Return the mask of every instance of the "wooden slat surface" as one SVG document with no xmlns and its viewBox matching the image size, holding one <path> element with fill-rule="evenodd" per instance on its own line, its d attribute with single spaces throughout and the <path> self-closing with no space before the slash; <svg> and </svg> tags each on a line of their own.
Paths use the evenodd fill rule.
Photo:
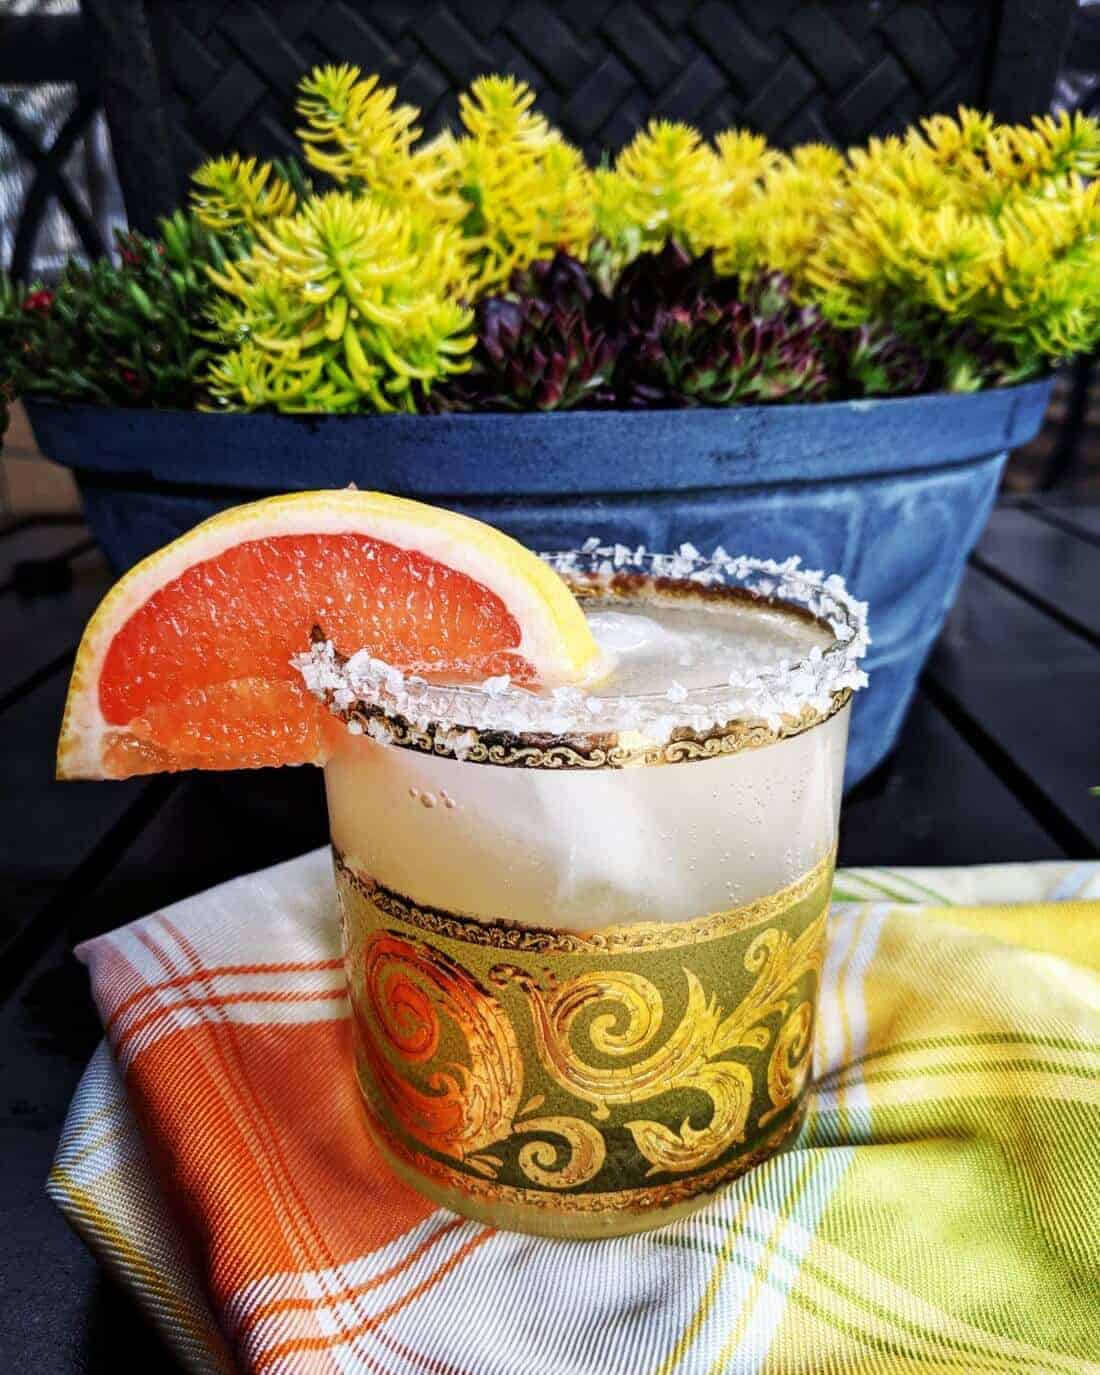
<svg viewBox="0 0 1100 1375">
<path fill-rule="evenodd" d="M 0 844 L 0 989 L 11 977 L 12 950 L 22 941 L 43 912 L 151 785 L 144 779 L 109 785 L 60 783 L 54 779 L 54 749 L 67 686 L 67 673 L 63 668 L 0 715 L 0 757 L 3 761 L 5 804 Z"/>
<path fill-rule="evenodd" d="M 209 888 L 232 877 L 274 864 L 327 843 L 328 833 L 321 771 L 302 767 L 297 769 L 180 775 L 98 887 L 86 914 L 74 913 L 68 924 L 72 939 L 79 940 Z M 89 785 L 100 793 L 118 785 Z"/>
<path fill-rule="evenodd" d="M 838 863 L 843 866 L 954 865 L 1062 858 L 1062 847 L 931 701 L 923 691 L 913 703 L 896 756 L 849 795 L 842 807 Z"/>
<path fill-rule="evenodd" d="M 5 1303 L 0 1305 L 0 1352 L 20 1352 L 35 1375 L 114 1375 L 129 1369 L 170 1373 L 177 1369 L 150 1328 L 110 1284 L 46 1198 L 41 1187 L 75 1086 L 102 1033 L 87 994 L 87 976 L 70 951 L 74 944 L 241 873 L 272 864 L 324 842 L 326 830 L 321 779 L 317 770 L 187 777 L 169 786 L 103 880 L 57 916 L 54 934 L 0 1011 L 0 1040 L 10 1067 L 0 1108 L 0 1221 L 20 1256 L 17 1272 L 4 1283 Z M 113 785 L 91 786 L 89 793 L 110 794 Z"/>
<path fill-rule="evenodd" d="M 1042 501 L 1030 500 L 1021 503 L 1024 509 L 1031 511 L 1037 518 L 1067 531 L 1100 540 L 1100 501 L 1082 499 L 1070 501 L 1063 498 L 1055 498 Z"/>
<path fill-rule="evenodd" d="M 1018 792 L 1046 807 L 1049 824 L 1055 826 L 1067 851 L 1081 858 L 1100 854 L 1100 800 L 1090 795 L 1090 787 L 1100 783 L 1100 732 L 1095 721 L 1100 694 L 1100 651 L 978 568 L 972 568 L 929 663 L 928 679 L 948 709 L 956 712 L 956 724 Z"/>
<path fill-rule="evenodd" d="M 0 1347 L 11 1369 L 46 1375 L 116 1375 L 129 1370 L 170 1375 L 179 1369 L 133 1302 L 117 1288 L 45 1196 L 44 1184 L 67 1109 L 84 1068 L 102 1033 L 89 996 L 86 973 L 70 951 L 79 929 L 103 929 L 114 924 L 113 892 L 105 887 L 71 903 L 48 944 L 0 1009 L 0 1042 L 3 1046 L 4 1093 L 0 1101 L 0 1218 L 5 1244 L 0 1251 L 17 1261 L 1 1268 Z M 131 915 L 120 906 L 121 920 Z"/>
<path fill-rule="evenodd" d="M 1100 584 L 1098 580 L 1098 550 L 1092 541 L 1074 536 L 1066 529 L 1041 520 L 1025 509 L 997 510 L 973 557 L 974 564 L 1044 611 L 1094 639 L 1100 647 Z"/>
</svg>

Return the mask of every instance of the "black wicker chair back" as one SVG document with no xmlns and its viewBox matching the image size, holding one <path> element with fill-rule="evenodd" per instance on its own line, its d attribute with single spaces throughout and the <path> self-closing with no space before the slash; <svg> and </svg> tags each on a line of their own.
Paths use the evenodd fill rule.
<svg viewBox="0 0 1100 1375">
<path fill-rule="evenodd" d="M 428 132 L 455 120 L 457 91 L 483 71 L 507 70 L 532 82 L 546 114 L 592 156 L 621 145 L 651 114 L 692 121 L 708 133 L 733 123 L 757 129 L 781 146 L 812 139 L 846 144 L 902 127 L 923 113 L 954 109 L 961 101 L 987 107 L 1003 118 L 1019 119 L 1048 106 L 1074 8 L 1074 0 L 828 0 L 421 0 L 84 0 L 85 13 L 98 31 L 104 99 L 131 223 L 146 229 L 180 198 L 192 167 L 211 153 L 234 149 L 275 157 L 294 151 L 293 91 L 300 76 L 317 62 L 352 62 L 398 85 L 403 98 L 422 107 Z"/>
</svg>

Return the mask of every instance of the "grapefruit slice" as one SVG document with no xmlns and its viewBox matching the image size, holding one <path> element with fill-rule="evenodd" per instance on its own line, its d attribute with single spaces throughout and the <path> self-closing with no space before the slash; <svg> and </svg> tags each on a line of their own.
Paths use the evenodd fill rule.
<svg viewBox="0 0 1100 1375">
<path fill-rule="evenodd" d="M 551 686 L 580 680 L 598 652 L 582 612 L 563 581 L 538 557 L 490 526 L 457 514 L 383 494 L 349 490 L 305 492 L 251 503 L 215 516 L 140 563 L 113 587 L 89 622 L 76 657 L 58 748 L 59 778 L 103 778 L 193 768 L 214 769 L 325 762 L 343 727 L 307 692 L 289 658 L 307 648 L 315 626 L 346 655 L 363 649 L 405 670 L 453 680 L 474 680 L 507 672 L 518 682 Z"/>
</svg>

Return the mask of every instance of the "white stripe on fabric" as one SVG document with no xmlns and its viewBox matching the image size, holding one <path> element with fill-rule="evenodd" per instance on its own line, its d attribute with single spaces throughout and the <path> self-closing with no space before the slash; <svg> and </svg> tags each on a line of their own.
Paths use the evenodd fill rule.
<svg viewBox="0 0 1100 1375">
<path fill-rule="evenodd" d="M 175 1007 L 198 998 L 244 999 L 244 1007 L 257 996 L 270 997 L 279 1002 L 291 1002 L 296 996 L 343 991 L 345 984 L 343 968 L 310 970 L 284 970 L 262 973 L 249 972 L 217 973 L 198 972 L 192 977 L 178 981 L 171 987 L 151 987 L 139 996 L 131 995 L 131 1003 L 112 1025 L 112 1035 L 122 1038 L 129 1028 L 143 1021 L 159 1008 Z M 166 983 L 162 976 L 159 985 Z"/>
<path fill-rule="evenodd" d="M 831 909 L 827 931 L 827 946 L 819 990 L 817 1027 L 814 1052 L 814 1077 L 833 1072 L 843 1064 L 845 1051 L 845 1035 L 838 994 L 840 978 L 848 960 L 864 908 L 864 904 L 847 903 L 834 905 Z"/>
<path fill-rule="evenodd" d="M 461 1293 L 493 1296 L 477 1310 L 477 1375 L 592 1375 L 639 1375 L 657 1363 L 679 1337 L 712 1270 L 713 1256 L 667 1246 L 656 1233 L 597 1242 L 567 1242 L 500 1232 L 463 1263 Z M 392 1336 L 421 1356 L 420 1372 L 439 1363 L 470 1371 L 465 1322 L 475 1316 L 463 1311 L 457 1287 L 440 1286 L 394 1317 L 387 1326 Z M 687 1223 L 667 1230 L 684 1234 Z M 631 1276 L 630 1286 L 623 1285 L 623 1275 Z"/>
<path fill-rule="evenodd" d="M 668 1375 L 709 1375 L 729 1336 L 758 1285 L 757 1273 L 765 1262 L 767 1241 L 783 1215 L 792 1208 L 792 1201 L 806 1167 L 806 1157 L 797 1151 L 776 1157 L 734 1183 L 718 1203 L 729 1221 L 718 1236 L 709 1231 L 713 1265 L 723 1265 L 720 1286 L 693 1342 Z M 751 1198 L 753 1202 L 742 1220 L 736 1221 L 743 1204 Z M 680 1336 L 679 1331 L 668 1345 L 673 1346 Z"/>
<path fill-rule="evenodd" d="M 814 1093 L 814 1108 L 823 1113 L 838 1108 L 841 1093 L 847 1110 L 849 1130 L 856 1139 L 870 1139 L 871 1128 L 870 1103 L 859 1065 L 867 1047 L 868 1015 L 864 981 L 877 948 L 883 926 L 891 910 L 892 904 L 881 902 L 865 906 L 863 923 L 853 922 L 853 927 L 859 931 L 858 940 L 849 957 L 844 975 L 844 1003 L 847 1014 L 851 1058 L 856 1068 L 838 1084 L 820 1088 Z M 839 1000 L 830 998 L 829 1002 L 835 1002 L 839 1019 Z"/>
<path fill-rule="evenodd" d="M 322 1304 L 315 1310 L 320 1327 L 326 1334 L 338 1337 L 377 1318 L 383 1311 L 404 1298 L 427 1281 L 475 1237 L 488 1229 L 468 1219 L 447 1233 L 443 1229 L 453 1215 L 440 1211 L 437 1229 L 438 1241 L 392 1279 L 351 1301 Z M 348 1371 L 362 1371 L 364 1360 L 375 1363 L 389 1375 L 423 1375 L 423 1365 L 419 1360 L 407 1361 L 394 1347 L 391 1316 L 383 1326 L 344 1338 L 331 1348 L 341 1368 Z M 387 1267 L 380 1267 L 369 1258 L 350 1267 L 341 1267 L 337 1273 L 349 1272 L 358 1275 L 344 1282 L 352 1285 L 369 1280 Z M 419 1315 L 428 1294 L 419 1296 L 410 1308 Z M 448 1288 L 449 1275 L 427 1294 L 440 1293 Z M 313 1297 L 321 1299 L 324 1287 L 313 1281 Z M 405 1255 L 416 1249 L 406 1246 Z M 296 1353 L 300 1363 L 303 1353 Z"/>
<path fill-rule="evenodd" d="M 815 1237 L 821 1218 L 841 1184 L 855 1156 L 853 1147 L 837 1147 L 816 1153 L 812 1177 L 806 1180 L 771 1257 L 764 1280 L 749 1318 L 748 1328 L 737 1353 L 738 1362 L 735 1368 L 757 1375 L 767 1360 L 786 1311 L 790 1290 L 796 1281 L 804 1258 Z M 784 1158 L 795 1169 L 806 1157 L 795 1152 Z"/>
<path fill-rule="evenodd" d="M 447 1283 L 430 1291 L 390 1320 L 386 1329 L 401 1346 L 418 1353 L 417 1375 L 440 1364 L 469 1372 L 468 1322 L 477 1321 L 477 1375 L 592 1375 L 636 1375 L 657 1361 L 692 1313 L 690 1294 L 702 1292 L 712 1261 L 704 1255 L 668 1251 L 649 1235 L 598 1242 L 566 1242 L 499 1232 L 463 1262 L 460 1286 Z M 462 1303 L 462 1294 L 492 1296 L 472 1314 Z M 630 1274 L 629 1291 L 621 1282 Z"/>
<path fill-rule="evenodd" d="M 329 969 L 207 974 L 202 971 L 167 988 L 165 971 L 158 965 L 160 987 L 151 987 L 134 999 L 110 1029 L 113 1043 L 122 1046 L 121 1059 L 124 1068 L 132 1064 L 136 1057 L 169 1033 L 212 1020 L 211 1013 L 219 1012 L 219 1019 L 241 1024 L 291 1024 L 336 1019 L 349 1015 L 345 997 L 317 998 L 317 994 L 345 992 L 343 968 Z M 226 999 L 223 1005 L 215 1005 L 211 999 Z M 204 1006 L 186 1006 L 200 1000 Z M 141 1027 L 131 1035 L 131 1028 Z"/>
<path fill-rule="evenodd" d="M 98 1180 L 118 1170 L 145 1168 L 147 1153 L 138 1126 L 124 1103 L 120 1101 L 115 1112 L 105 1116 L 87 1136 L 69 1143 L 75 1148 L 70 1158 L 67 1150 L 58 1149 L 57 1164 L 66 1171 L 73 1183 L 79 1188 L 91 1190 Z"/>
<path fill-rule="evenodd" d="M 163 983 L 168 976 L 154 949 L 138 937 L 139 931 L 159 947 L 156 923 L 159 915 L 153 915 L 87 945 L 77 947 L 76 952 L 83 959 L 83 952 L 101 945 L 111 950 L 129 965 L 124 982 L 112 980 L 110 990 L 111 996 L 109 1006 L 100 1010 L 110 1015 L 129 998 Z"/>
<path fill-rule="evenodd" d="M 1075 866 L 1058 882 L 1046 900 L 1051 901 L 1070 900 L 1083 896 L 1098 873 L 1098 866 L 1094 863 L 1084 863 Z"/>
<path fill-rule="evenodd" d="M 455 1220 L 454 1214 L 438 1209 L 391 1243 L 342 1265 L 306 1272 L 278 1272 L 236 1290 L 226 1303 L 227 1332 L 236 1340 L 247 1325 L 249 1345 L 258 1350 L 269 1349 L 286 1340 L 317 1333 L 312 1316 L 326 1305 L 327 1296 L 371 1282 L 379 1275 L 402 1264 L 413 1253 Z M 416 1275 L 425 1260 L 441 1264 L 449 1253 L 443 1244 L 429 1247 L 417 1265 L 411 1266 L 364 1296 L 327 1306 L 344 1314 L 348 1323 L 355 1326 L 410 1289 L 409 1275 Z M 274 1303 L 286 1300 L 307 1301 L 311 1307 L 270 1313 L 255 1322 L 247 1322 L 251 1314 Z M 472 1223 L 454 1230 L 468 1236 Z"/>
<path fill-rule="evenodd" d="M 202 1025 L 215 1026 L 227 1023 L 242 1025 L 294 1025 L 346 1018 L 350 1014 L 346 999 L 333 998 L 304 1001 L 283 1001 L 217 1004 L 186 1008 L 167 1004 L 165 1012 L 127 1040 L 120 1050 L 116 1049 L 121 1068 L 126 1072 L 140 1055 L 166 1036 L 184 1029 Z M 112 1031 L 112 1041 L 120 1033 Z"/>
<path fill-rule="evenodd" d="M 401 1348 L 417 1356 L 409 1366 L 390 1348 L 370 1347 L 395 1375 L 421 1375 L 424 1370 L 451 1365 L 468 1370 L 468 1336 L 460 1294 L 491 1294 L 493 1302 L 477 1309 L 478 1375 L 566 1375 L 638 1375 L 667 1359 L 693 1318 L 717 1264 L 726 1264 L 720 1288 L 696 1339 L 675 1370 L 704 1373 L 720 1348 L 751 1286 L 753 1270 L 762 1253 L 762 1243 L 744 1227 L 730 1235 L 746 1199 L 758 1195 L 752 1214 L 766 1237 L 787 1204 L 798 1171 L 791 1172 L 789 1155 L 762 1167 L 748 1179 L 736 1183 L 701 1214 L 656 1232 L 592 1243 L 572 1243 L 499 1232 L 463 1262 L 461 1289 L 448 1283 L 431 1290 L 387 1321 L 385 1330 Z M 722 1262 L 715 1253 L 732 1242 L 736 1258 Z M 539 1295 L 553 1296 L 553 1304 L 538 1302 Z"/>
</svg>

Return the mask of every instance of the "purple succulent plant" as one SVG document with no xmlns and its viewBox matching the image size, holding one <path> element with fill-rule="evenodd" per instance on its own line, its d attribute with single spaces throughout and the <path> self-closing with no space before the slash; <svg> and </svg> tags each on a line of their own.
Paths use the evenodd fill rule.
<svg viewBox="0 0 1100 1375">
<path fill-rule="evenodd" d="M 672 239 L 657 252 L 642 253 L 623 270 L 608 294 L 586 266 L 563 252 L 514 273 L 507 293 L 482 300 L 477 309 L 477 340 L 470 371 L 433 395 L 433 404 L 445 410 L 556 410 L 582 407 L 669 408 L 913 393 L 929 386 L 934 372 L 928 340 L 877 323 L 843 331 L 827 322 L 816 307 L 793 300 L 789 281 L 780 273 L 765 273 L 745 282 L 717 274 L 711 253 L 691 257 Z"/>
<path fill-rule="evenodd" d="M 866 397 L 916 394 L 926 389 L 933 374 L 932 363 L 927 350 L 915 341 L 883 324 L 871 323 L 838 332 L 832 372 L 837 389 L 845 395 Z"/>
<path fill-rule="evenodd" d="M 560 251 L 553 259 L 537 262 L 513 277 L 510 294 L 486 298 L 477 306 L 477 339 L 470 371 L 455 379 L 440 395 L 443 408 L 473 410 L 559 410 L 610 403 L 609 387 L 616 354 L 615 342 L 607 331 L 607 303 L 583 265 Z"/>
<path fill-rule="evenodd" d="M 815 308 L 798 306 L 791 300 L 788 282 L 778 273 L 754 278 L 739 293 L 735 279 L 717 277 L 709 253 L 692 260 L 671 241 L 657 254 L 642 254 L 623 272 L 612 299 L 619 319 L 629 323 L 616 368 L 616 391 L 620 404 L 631 407 L 725 406 L 739 402 L 821 399 L 829 388 L 826 358 L 829 327 Z"/>
</svg>

